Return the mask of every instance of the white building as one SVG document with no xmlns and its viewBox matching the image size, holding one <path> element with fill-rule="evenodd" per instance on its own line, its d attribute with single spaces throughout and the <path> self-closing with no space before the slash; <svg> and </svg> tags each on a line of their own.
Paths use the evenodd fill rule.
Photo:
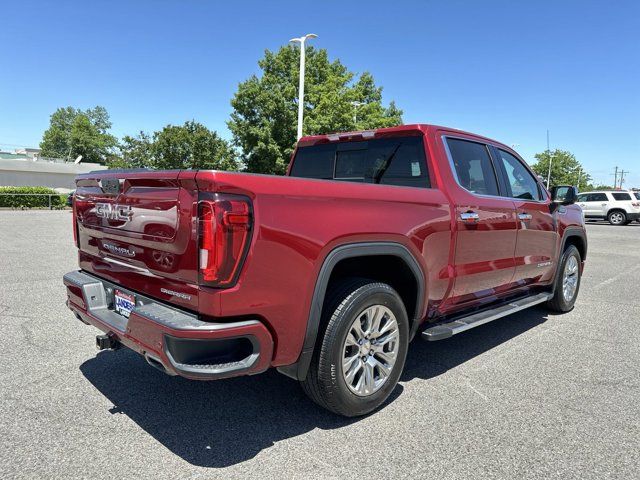
<svg viewBox="0 0 640 480">
<path fill-rule="evenodd" d="M 25 151 L 7 152 L 0 152 L 0 186 L 43 186 L 53 188 L 71 190 L 75 188 L 74 180 L 76 175 L 96 170 L 106 169 L 106 166 L 93 163 L 80 163 L 69 162 L 59 159 L 46 159 L 39 157 L 37 149 L 22 149 Z"/>
</svg>

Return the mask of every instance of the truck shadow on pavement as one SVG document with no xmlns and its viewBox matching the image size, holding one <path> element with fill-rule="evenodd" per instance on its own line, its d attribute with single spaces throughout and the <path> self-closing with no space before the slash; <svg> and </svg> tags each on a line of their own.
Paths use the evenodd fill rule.
<svg viewBox="0 0 640 480">
<path fill-rule="evenodd" d="M 109 411 L 115 415 L 123 414 L 127 416 L 172 452 L 191 464 L 203 467 L 222 468 L 246 461 L 281 440 L 294 437 L 318 428 L 325 430 L 341 428 L 359 420 L 339 417 L 322 409 L 309 400 L 295 382 L 272 369 L 262 375 L 211 382 L 199 382 L 168 376 L 148 366 L 140 356 L 127 349 L 122 349 L 115 352 L 102 352 L 80 366 L 81 373 L 114 405 Z M 532 309 L 491 323 L 444 341 L 429 343 L 417 339 L 410 346 L 405 369 L 401 382 L 417 378 L 429 380 L 541 324 L 546 320 L 547 312 L 543 309 Z M 403 387 L 401 383 L 394 391 L 387 404 L 402 396 Z M 384 415 L 384 408 L 371 415 Z"/>
</svg>

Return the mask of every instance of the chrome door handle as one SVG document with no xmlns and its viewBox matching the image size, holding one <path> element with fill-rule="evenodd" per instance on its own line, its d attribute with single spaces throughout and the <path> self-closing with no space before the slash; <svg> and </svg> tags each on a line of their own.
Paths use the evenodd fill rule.
<svg viewBox="0 0 640 480">
<path fill-rule="evenodd" d="M 479 222 L 479 214 L 474 212 L 465 212 L 460 214 L 460 218 L 464 223 L 471 224 L 475 224 Z"/>
<path fill-rule="evenodd" d="M 532 220 L 532 216 L 531 214 L 523 213 L 519 213 L 518 216 L 519 220 L 524 221 L 528 221 Z"/>
</svg>

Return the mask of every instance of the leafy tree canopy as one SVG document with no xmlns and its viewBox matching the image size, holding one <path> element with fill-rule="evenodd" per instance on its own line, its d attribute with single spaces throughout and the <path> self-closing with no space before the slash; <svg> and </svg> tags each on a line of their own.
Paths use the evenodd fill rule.
<svg viewBox="0 0 640 480">
<path fill-rule="evenodd" d="M 105 107 L 97 106 L 85 111 L 71 107 L 59 108 L 51 115 L 49 128 L 45 131 L 40 145 L 42 156 L 49 157 L 74 159 L 81 154 L 84 162 L 103 163 L 110 157 L 117 142 L 116 138 L 108 132 L 112 125 Z"/>
<path fill-rule="evenodd" d="M 583 191 L 598 190 L 614 190 L 614 187 L 610 185 L 602 184 L 597 184 L 593 185 L 590 185 L 586 188 L 582 189 Z"/>
<path fill-rule="evenodd" d="M 297 109 L 300 51 L 296 46 L 286 46 L 275 52 L 266 50 L 264 58 L 257 62 L 263 74 L 259 77 L 254 75 L 240 84 L 231 104 L 233 109 L 228 125 L 233 135 L 234 142 L 243 152 L 242 159 L 248 172 L 284 174 L 296 141 Z M 402 123 L 401 112 L 392 101 L 387 108 L 382 105 L 382 87 L 377 87 L 371 74 L 366 72 L 358 77 L 347 69 L 339 60 L 330 61 L 325 50 L 306 46 L 305 96 L 304 101 L 304 135 L 395 126 Z M 360 102 L 361 106 L 354 106 L 353 102 Z"/>
<path fill-rule="evenodd" d="M 564 150 L 557 149 L 553 151 L 546 151 L 535 155 L 537 162 L 531 168 L 546 181 L 548 175 L 549 163 L 551 159 L 551 171 L 550 186 L 559 185 L 571 185 L 578 186 L 581 190 L 585 190 L 591 181 L 591 177 L 584 169 L 572 153 Z"/>
<path fill-rule="evenodd" d="M 131 168 L 144 167 L 160 169 L 201 169 L 234 170 L 238 169 L 235 152 L 228 142 L 219 137 L 217 133 L 194 120 L 185 122 L 182 126 L 168 125 L 150 135 L 142 131 L 135 137 L 125 136 L 120 146 L 121 158 L 110 163 L 111 168 Z"/>
</svg>

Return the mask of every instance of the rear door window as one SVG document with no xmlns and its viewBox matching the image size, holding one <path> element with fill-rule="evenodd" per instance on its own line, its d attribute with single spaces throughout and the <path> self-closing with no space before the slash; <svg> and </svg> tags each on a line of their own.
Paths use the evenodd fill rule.
<svg viewBox="0 0 640 480">
<path fill-rule="evenodd" d="M 476 194 L 498 196 L 499 194 L 496 176 L 488 149 L 487 145 L 471 141 L 452 138 L 447 138 L 446 140 L 459 184 L 464 188 L 469 191 Z"/>
<path fill-rule="evenodd" d="M 430 182 L 425 157 L 422 137 L 393 137 L 357 142 L 346 142 L 300 147 L 297 151 L 289 175 L 296 177 L 312 178 L 403 186 L 430 188 Z"/>
</svg>

